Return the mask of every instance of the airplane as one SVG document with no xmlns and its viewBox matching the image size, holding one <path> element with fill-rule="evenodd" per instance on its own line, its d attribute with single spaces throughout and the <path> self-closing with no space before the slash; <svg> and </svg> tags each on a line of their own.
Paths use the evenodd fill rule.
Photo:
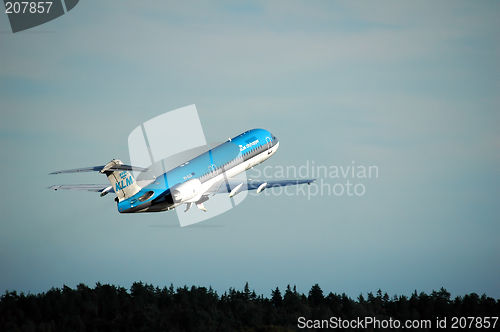
<svg viewBox="0 0 500 332">
<path fill-rule="evenodd" d="M 110 185 L 91 184 L 73 185 L 56 185 L 46 188 L 57 190 L 61 189 L 100 192 L 101 197 L 113 192 L 117 195 L 115 199 L 119 213 L 159 212 L 171 210 L 181 205 L 186 204 L 185 213 L 194 205 L 199 209 L 206 212 L 204 202 L 209 200 L 210 195 L 225 193 L 232 197 L 245 190 L 255 190 L 260 193 L 267 188 L 296 185 L 313 183 L 315 179 L 280 180 L 276 181 L 247 180 L 235 179 L 235 176 L 263 162 L 275 154 L 279 146 L 279 140 L 268 131 L 263 129 L 252 129 L 230 139 L 218 146 L 203 153 L 152 179 L 136 181 L 129 171 L 148 172 L 149 168 L 124 165 L 121 160 L 115 159 L 104 165 L 52 172 L 52 174 L 87 172 L 95 171 L 107 176 Z"/>
</svg>

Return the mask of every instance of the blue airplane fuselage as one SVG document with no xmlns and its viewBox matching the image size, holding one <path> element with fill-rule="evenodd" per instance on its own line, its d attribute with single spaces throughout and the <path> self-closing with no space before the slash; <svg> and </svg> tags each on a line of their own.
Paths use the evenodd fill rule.
<svg viewBox="0 0 500 332">
<path fill-rule="evenodd" d="M 147 212 L 155 212 L 169 210 L 179 205 L 172 197 L 171 188 L 197 178 L 205 190 L 225 176 L 230 178 L 262 162 L 275 153 L 279 145 L 278 140 L 269 131 L 261 129 L 254 129 L 245 132 L 202 154 L 170 170 L 155 178 L 153 182 L 143 188 L 133 196 L 118 202 L 118 211 L 122 213 Z M 115 191 L 119 190 L 128 186 L 133 182 L 126 177 L 116 183 Z"/>
</svg>

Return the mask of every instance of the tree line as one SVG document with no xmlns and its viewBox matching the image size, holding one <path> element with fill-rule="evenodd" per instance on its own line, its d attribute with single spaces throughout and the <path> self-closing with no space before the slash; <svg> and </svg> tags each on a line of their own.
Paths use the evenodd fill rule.
<svg viewBox="0 0 500 332">
<path fill-rule="evenodd" d="M 500 316 L 500 300 L 474 293 L 452 298 L 447 290 L 443 288 L 430 294 L 415 291 L 411 296 L 399 295 L 390 296 L 379 289 L 375 294 L 371 292 L 353 299 L 345 294 L 330 293 L 326 295 L 318 284 L 313 285 L 307 294 L 297 292 L 296 287 L 287 286 L 283 292 L 278 287 L 271 291 L 269 298 L 255 293 L 246 282 L 243 291 L 232 288 L 220 295 L 210 287 L 155 287 L 151 284 L 136 281 L 129 289 L 113 285 L 97 283 L 94 288 L 79 283 L 75 289 L 65 286 L 35 295 L 7 291 L 0 297 L 0 331 L 297 331 L 299 316 L 311 320 L 325 320 L 336 317 L 346 320 L 368 317 L 380 319 L 397 319 L 401 321 L 413 319 L 429 319 L 434 321 L 438 317 L 483 317 Z"/>
</svg>

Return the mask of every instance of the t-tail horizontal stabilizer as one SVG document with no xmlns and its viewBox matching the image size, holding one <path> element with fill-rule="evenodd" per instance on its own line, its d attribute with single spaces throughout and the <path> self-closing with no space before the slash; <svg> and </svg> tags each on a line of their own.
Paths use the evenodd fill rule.
<svg viewBox="0 0 500 332">
<path fill-rule="evenodd" d="M 146 172 L 151 170 L 148 168 L 144 168 L 140 167 L 121 164 L 109 165 L 109 162 L 107 165 L 88 167 L 74 169 L 58 171 L 49 173 L 51 175 L 67 173 L 89 172 L 96 171 L 102 173 L 106 171 L 122 171 L 120 170 L 135 171 Z M 113 161 L 118 161 L 117 159 Z"/>
<path fill-rule="evenodd" d="M 115 192 L 119 202 L 133 196 L 139 192 L 141 188 L 136 182 L 134 178 L 129 171 L 138 171 L 143 172 L 148 171 L 151 169 L 127 165 L 124 165 L 122 161 L 117 159 L 114 159 L 105 165 L 89 167 L 53 172 L 49 174 L 75 173 L 82 172 L 89 172 L 96 171 L 107 176 L 111 186 L 101 185 L 62 185 L 52 186 L 47 188 L 56 190 L 60 189 L 77 190 L 86 190 L 90 191 L 101 192 L 101 197 L 110 192 Z"/>
</svg>

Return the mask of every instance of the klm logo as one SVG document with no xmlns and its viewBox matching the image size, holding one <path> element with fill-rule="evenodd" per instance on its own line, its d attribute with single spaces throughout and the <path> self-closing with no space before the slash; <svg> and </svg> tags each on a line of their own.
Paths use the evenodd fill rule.
<svg viewBox="0 0 500 332">
<path fill-rule="evenodd" d="M 124 179 L 123 180 L 123 177 L 121 181 L 116 183 L 116 187 L 115 190 L 116 192 L 120 190 L 122 190 L 129 186 L 129 185 L 133 184 L 133 180 L 132 176 L 129 176 Z"/>
</svg>

